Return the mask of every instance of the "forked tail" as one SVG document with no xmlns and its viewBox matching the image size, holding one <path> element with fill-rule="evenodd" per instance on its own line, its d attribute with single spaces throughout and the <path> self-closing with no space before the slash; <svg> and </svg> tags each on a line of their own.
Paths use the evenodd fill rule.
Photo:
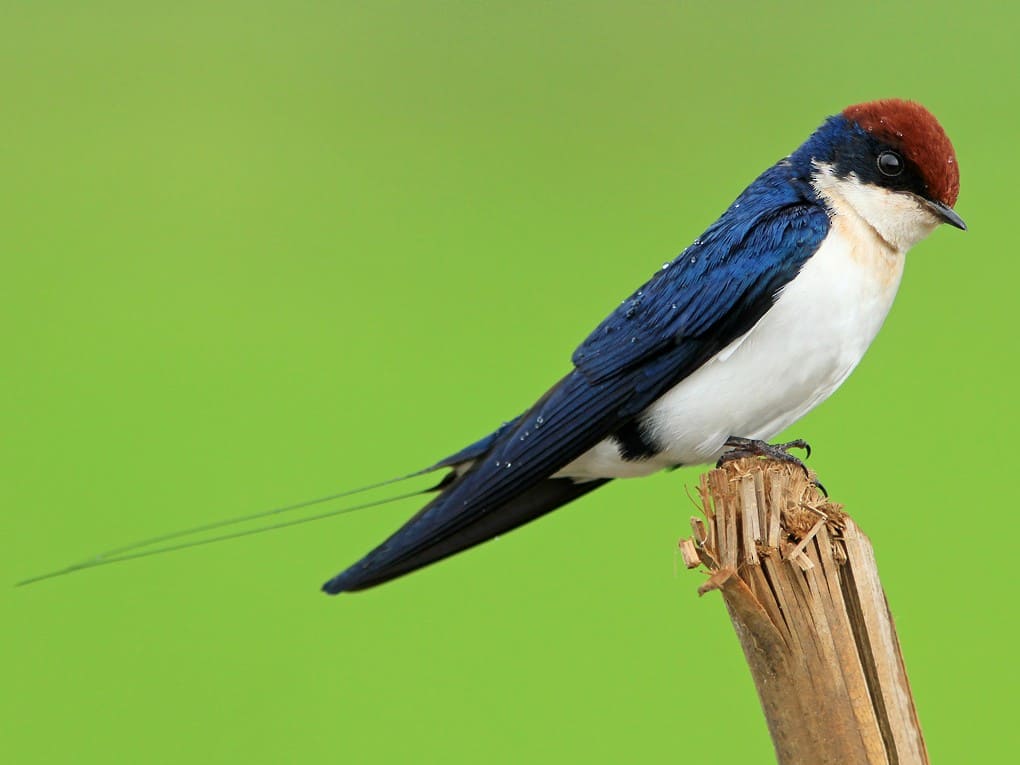
<svg viewBox="0 0 1020 765">
<path fill-rule="evenodd" d="M 389 538 L 359 561 L 323 585 L 323 591 L 329 594 L 367 589 L 406 574 L 481 543 L 533 520 L 607 483 L 609 478 L 580 483 L 564 478 L 543 480 L 501 504 L 484 507 L 474 507 L 465 512 L 461 506 L 468 502 L 460 490 L 460 481 L 455 481 Z"/>
</svg>

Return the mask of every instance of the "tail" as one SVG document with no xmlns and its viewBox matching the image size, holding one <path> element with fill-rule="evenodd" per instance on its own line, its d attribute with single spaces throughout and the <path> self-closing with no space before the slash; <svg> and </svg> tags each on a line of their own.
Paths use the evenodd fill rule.
<svg viewBox="0 0 1020 765">
<path fill-rule="evenodd" d="M 15 584 L 19 587 L 62 576 L 86 569 L 152 556 L 262 533 L 374 507 L 436 491 L 448 482 L 445 478 L 438 485 L 398 495 L 259 527 L 183 541 L 179 540 L 208 532 L 302 509 L 376 489 L 430 473 L 446 466 L 439 464 L 413 473 L 366 486 L 250 514 L 210 522 L 197 526 L 161 534 L 108 550 L 66 567 L 24 579 Z"/>
<path fill-rule="evenodd" d="M 486 508 L 478 508 L 460 524 L 437 523 L 436 519 L 447 519 L 456 513 L 457 505 L 466 501 L 460 480 L 456 480 L 388 539 L 358 562 L 324 584 L 322 590 L 329 594 L 362 590 L 381 584 L 467 549 L 531 521 L 607 483 L 611 479 L 601 479 L 580 483 L 564 478 L 543 480 L 501 504 Z"/>
<path fill-rule="evenodd" d="M 21 580 L 15 586 L 22 586 L 87 569 L 176 551 L 262 533 L 374 507 L 409 498 L 446 489 L 478 457 L 485 453 L 499 436 L 517 421 L 513 420 L 502 425 L 496 431 L 456 453 L 426 468 L 404 475 L 361 487 L 262 511 L 211 522 L 158 535 L 113 548 L 71 565 Z M 217 530 L 288 513 L 374 490 L 433 473 L 444 469 L 451 470 L 438 484 L 422 489 L 378 500 L 340 508 L 265 526 L 181 541 Z"/>
</svg>

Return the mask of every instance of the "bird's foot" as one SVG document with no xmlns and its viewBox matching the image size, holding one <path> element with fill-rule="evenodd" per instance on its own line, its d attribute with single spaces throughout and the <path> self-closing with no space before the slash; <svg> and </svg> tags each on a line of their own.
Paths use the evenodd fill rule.
<svg viewBox="0 0 1020 765">
<path fill-rule="evenodd" d="M 801 459 L 789 454 L 789 449 L 796 448 L 805 450 L 806 454 L 805 459 L 810 457 L 811 449 L 808 443 L 801 439 L 779 444 L 771 444 L 761 440 L 730 436 L 723 445 L 731 448 L 718 459 L 717 467 L 721 467 L 727 462 L 746 457 L 762 457 L 799 466 L 810 479 L 808 469 Z"/>
</svg>

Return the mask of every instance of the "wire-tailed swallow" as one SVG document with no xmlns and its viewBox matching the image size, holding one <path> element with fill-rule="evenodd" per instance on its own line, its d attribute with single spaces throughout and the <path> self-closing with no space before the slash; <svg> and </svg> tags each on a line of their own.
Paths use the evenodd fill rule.
<svg viewBox="0 0 1020 765">
<path fill-rule="evenodd" d="M 573 368 L 527 411 L 476 443 L 432 466 L 432 470 L 449 469 L 433 500 L 378 547 L 322 586 L 330 594 L 369 588 L 415 570 L 522 525 L 615 479 L 647 475 L 664 469 L 716 461 L 730 445 L 741 453 L 763 451 L 759 443 L 773 437 L 830 396 L 855 368 L 886 318 L 901 279 L 906 252 L 944 222 L 965 230 L 965 223 L 953 209 L 960 186 L 955 149 L 934 116 L 918 104 L 901 100 L 881 100 L 855 105 L 826 120 L 796 151 L 761 174 L 693 244 L 664 266 L 605 319 L 572 354 Z"/>
<path fill-rule="evenodd" d="M 446 469 L 433 499 L 383 543 L 322 586 L 327 593 L 361 590 L 386 582 L 514 529 L 617 478 L 642 476 L 666 469 L 715 461 L 727 454 L 762 454 L 797 461 L 784 450 L 803 441 L 771 447 L 766 442 L 830 396 L 855 368 L 882 325 L 901 281 L 906 252 L 942 223 L 967 228 L 953 208 L 959 192 L 959 172 L 953 146 L 935 118 L 919 104 L 895 99 L 857 104 L 826 120 L 797 150 L 762 173 L 693 244 L 663 266 L 595 329 L 573 353 L 571 370 L 525 412 L 486 437 L 412 476 Z M 142 547 L 355 493 L 346 493 L 144 540 L 27 582 L 99 565 L 215 541 L 221 537 L 139 552 Z M 340 510 L 274 526 L 305 522 Z M 231 538 L 267 529 L 226 534 Z"/>
</svg>

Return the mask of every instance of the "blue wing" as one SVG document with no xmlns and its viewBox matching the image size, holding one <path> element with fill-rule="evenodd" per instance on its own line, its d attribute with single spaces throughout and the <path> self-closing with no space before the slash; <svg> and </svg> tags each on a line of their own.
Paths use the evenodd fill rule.
<svg viewBox="0 0 1020 765">
<path fill-rule="evenodd" d="M 596 328 L 573 354 L 574 369 L 524 414 L 434 467 L 460 467 L 456 474 L 440 485 L 441 493 L 380 546 L 323 587 L 331 593 L 373 586 L 428 564 L 525 523 L 606 482 L 575 483 L 551 476 L 603 439 L 619 430 L 668 390 L 735 339 L 753 327 L 824 239 L 829 227 L 828 215 L 810 188 L 781 162 L 761 176 L 702 237 L 656 274 Z"/>
<path fill-rule="evenodd" d="M 630 369 L 664 353 L 679 352 L 676 383 L 754 325 L 772 305 L 778 292 L 793 278 L 829 232 L 828 215 L 808 187 L 784 177 L 782 162 L 749 187 L 714 225 L 607 317 L 572 355 L 575 366 L 594 384 L 623 375 Z"/>
</svg>

